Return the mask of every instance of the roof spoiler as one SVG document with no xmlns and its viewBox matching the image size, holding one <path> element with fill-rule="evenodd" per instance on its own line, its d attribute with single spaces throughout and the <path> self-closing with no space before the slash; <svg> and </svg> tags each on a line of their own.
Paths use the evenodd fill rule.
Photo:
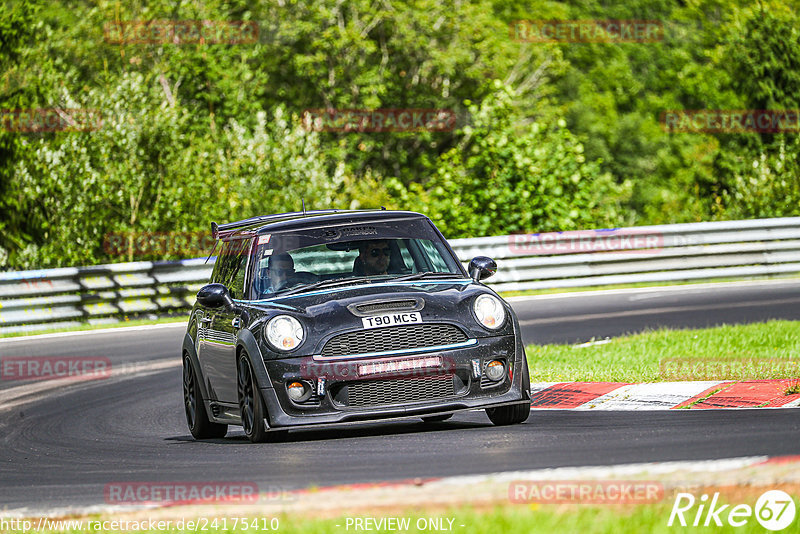
<svg viewBox="0 0 800 534">
<path fill-rule="evenodd" d="M 356 212 L 377 211 L 374 209 L 358 209 L 352 210 L 330 209 L 320 210 L 292 212 L 253 217 L 239 221 L 221 224 L 215 222 L 211 222 L 211 231 L 213 239 L 218 239 L 221 232 L 229 231 L 259 223 L 265 223 L 280 218 L 288 216 L 306 216 L 310 214 L 324 214 L 344 212 Z M 380 210 L 386 210 L 385 206 L 381 206 Z"/>
</svg>

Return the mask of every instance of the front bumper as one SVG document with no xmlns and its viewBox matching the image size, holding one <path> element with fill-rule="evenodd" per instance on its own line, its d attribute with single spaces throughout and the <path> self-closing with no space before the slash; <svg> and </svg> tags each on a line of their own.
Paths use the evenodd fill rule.
<svg viewBox="0 0 800 534">
<path fill-rule="evenodd" d="M 272 428 L 304 428 L 378 420 L 391 420 L 518 404 L 530 401 L 527 385 L 523 385 L 523 350 L 514 335 L 478 339 L 470 346 L 438 351 L 391 354 L 380 358 L 356 358 L 332 361 L 321 357 L 304 357 L 264 361 L 271 387 L 262 387 L 261 392 L 269 415 L 268 426 Z M 295 403 L 288 396 L 286 383 L 299 380 L 312 388 L 311 398 Z M 483 371 L 486 363 L 495 359 L 505 361 L 506 372 L 501 380 L 494 382 L 487 379 Z M 392 365 L 386 371 L 380 365 L 388 363 Z"/>
</svg>

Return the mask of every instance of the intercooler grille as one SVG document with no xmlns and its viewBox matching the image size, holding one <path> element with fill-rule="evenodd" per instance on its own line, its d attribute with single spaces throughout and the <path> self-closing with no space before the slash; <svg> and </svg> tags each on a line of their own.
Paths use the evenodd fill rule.
<svg viewBox="0 0 800 534">
<path fill-rule="evenodd" d="M 417 301 L 413 300 L 397 300 L 395 301 L 384 302 L 365 304 L 361 304 L 354 307 L 361 313 L 369 313 L 377 311 L 388 311 L 409 310 L 417 308 Z"/>
<path fill-rule="evenodd" d="M 393 351 L 420 348 L 464 342 L 467 338 L 466 334 L 456 326 L 445 324 L 420 324 L 363 330 L 337 335 L 327 342 L 322 350 L 321 355 L 329 357 L 335 356 L 354 355 L 375 352 Z"/>
<path fill-rule="evenodd" d="M 351 407 L 361 407 L 398 404 L 446 398 L 456 396 L 452 374 L 404 379 L 367 381 L 350 383 L 347 387 L 348 399 L 347 404 Z"/>
</svg>

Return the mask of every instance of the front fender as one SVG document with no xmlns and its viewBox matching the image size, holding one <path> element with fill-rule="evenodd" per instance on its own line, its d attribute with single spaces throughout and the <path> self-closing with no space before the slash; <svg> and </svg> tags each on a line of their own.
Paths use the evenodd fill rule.
<svg viewBox="0 0 800 534">
<path fill-rule="evenodd" d="M 269 378 L 258 343 L 251 331 L 247 329 L 241 329 L 237 335 L 237 356 L 243 350 L 249 358 L 254 374 L 257 383 L 260 389 L 272 389 L 272 384 Z"/>
<path fill-rule="evenodd" d="M 530 400 L 531 396 L 530 391 L 530 379 L 526 353 L 524 344 L 522 341 L 521 331 L 517 316 L 512 310 L 511 315 L 513 322 L 514 333 L 516 340 L 516 356 L 514 366 L 515 379 L 519 376 L 521 390 L 523 395 L 523 400 Z"/>
</svg>

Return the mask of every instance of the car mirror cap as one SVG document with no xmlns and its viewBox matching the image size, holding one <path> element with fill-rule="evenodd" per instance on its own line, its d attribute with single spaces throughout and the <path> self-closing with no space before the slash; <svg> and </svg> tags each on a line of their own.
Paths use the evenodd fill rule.
<svg viewBox="0 0 800 534">
<path fill-rule="evenodd" d="M 229 291 L 223 284 L 216 283 L 212 283 L 201 288 L 197 295 L 197 300 L 202 306 L 213 309 L 220 308 L 232 308 L 234 304 Z"/>
<path fill-rule="evenodd" d="M 476 282 L 491 277 L 496 273 L 497 265 L 493 259 L 485 256 L 475 256 L 470 262 L 468 270 L 470 277 Z"/>
</svg>

